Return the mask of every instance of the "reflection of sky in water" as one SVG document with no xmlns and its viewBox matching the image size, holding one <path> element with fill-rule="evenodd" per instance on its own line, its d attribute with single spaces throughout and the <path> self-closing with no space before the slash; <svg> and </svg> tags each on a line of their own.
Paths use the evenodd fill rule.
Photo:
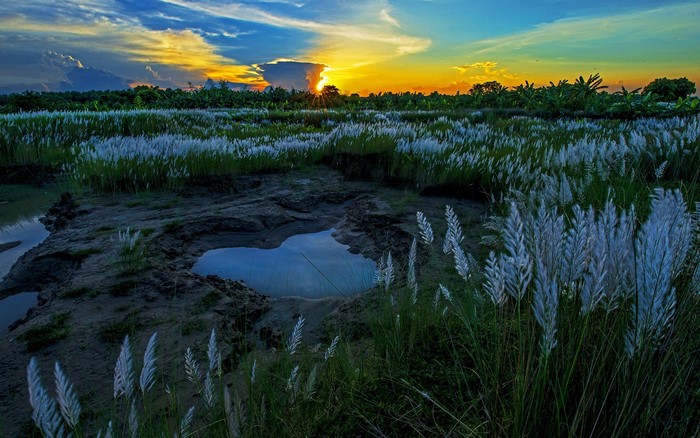
<svg viewBox="0 0 700 438">
<path fill-rule="evenodd" d="M 21 244 L 4 252 L 0 252 L 0 279 L 4 278 L 12 266 L 25 252 L 41 243 L 49 234 L 44 225 L 40 223 L 36 217 L 28 220 L 22 220 L 10 226 L 0 228 L 0 243 L 20 241 Z"/>
<path fill-rule="evenodd" d="M 338 243 L 331 235 L 334 229 L 320 232 L 293 236 L 283 242 L 280 247 L 272 249 L 249 248 L 245 247 L 225 248 L 208 251 L 193 266 L 193 272 L 203 275 L 211 274 L 235 280 L 241 280 L 261 293 L 273 296 L 300 296 L 310 298 L 316 298 L 332 295 L 348 295 L 361 292 L 372 287 L 376 265 L 373 261 L 359 254 L 353 254 L 348 251 L 348 246 Z"/>
<path fill-rule="evenodd" d="M 8 326 L 19 319 L 23 318 L 31 307 L 36 306 L 38 294 L 37 292 L 25 292 L 16 294 L 0 300 L 0 335 L 8 334 Z"/>
</svg>

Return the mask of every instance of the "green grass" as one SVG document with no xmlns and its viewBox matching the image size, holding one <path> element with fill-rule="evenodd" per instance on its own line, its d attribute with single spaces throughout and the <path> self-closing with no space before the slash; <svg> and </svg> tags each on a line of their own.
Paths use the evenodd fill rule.
<svg viewBox="0 0 700 438">
<path fill-rule="evenodd" d="M 61 340 L 66 338 L 70 334 L 70 329 L 67 323 L 71 316 L 66 313 L 61 313 L 53 316 L 50 322 L 45 324 L 34 326 L 21 335 L 18 339 L 24 342 L 28 352 L 35 352 L 54 344 Z"/>
<path fill-rule="evenodd" d="M 60 297 L 64 299 L 71 299 L 78 298 L 84 296 L 88 296 L 93 298 L 99 295 L 99 291 L 95 289 L 88 287 L 79 287 L 70 289 L 60 294 Z"/>
<path fill-rule="evenodd" d="M 129 336 L 133 337 L 139 328 L 143 327 L 143 323 L 139 317 L 137 312 L 131 312 L 122 319 L 118 321 L 105 325 L 99 329 L 98 334 L 101 341 L 112 344 L 116 344 L 122 342 L 125 336 L 129 335 Z"/>
</svg>

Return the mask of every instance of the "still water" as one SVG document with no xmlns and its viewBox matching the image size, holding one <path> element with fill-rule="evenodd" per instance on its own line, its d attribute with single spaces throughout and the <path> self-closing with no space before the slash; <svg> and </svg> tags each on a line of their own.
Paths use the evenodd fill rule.
<svg viewBox="0 0 700 438">
<path fill-rule="evenodd" d="M 8 326 L 14 322 L 24 317 L 29 309 L 37 305 L 38 292 L 24 292 L 22 293 L 16 294 L 0 300 L 0 336 L 6 334 L 9 330 Z"/>
<path fill-rule="evenodd" d="M 225 278 L 242 281 L 261 293 L 275 297 L 296 296 L 307 298 L 318 298 L 336 295 L 348 296 L 372 288 L 376 269 L 375 262 L 359 254 L 353 254 L 348 251 L 349 247 L 339 243 L 332 237 L 333 229 L 321 232 L 295 235 L 284 241 L 278 248 L 264 249 L 244 247 L 224 248 L 208 251 L 200 257 L 193 267 L 193 272 L 202 275 L 214 275 Z"/>
</svg>

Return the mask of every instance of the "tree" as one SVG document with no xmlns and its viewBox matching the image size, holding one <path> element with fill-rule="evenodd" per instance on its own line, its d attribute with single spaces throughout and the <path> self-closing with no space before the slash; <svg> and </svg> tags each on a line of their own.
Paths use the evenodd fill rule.
<svg viewBox="0 0 700 438">
<path fill-rule="evenodd" d="M 479 83 L 474 85 L 469 91 L 470 94 L 480 94 L 495 93 L 499 93 L 506 90 L 507 88 L 497 81 L 487 81 L 489 82 Z"/>
<path fill-rule="evenodd" d="M 657 78 L 646 86 L 643 91 L 643 94 L 653 93 L 659 97 L 659 100 L 667 102 L 672 102 L 676 101 L 680 98 L 685 98 L 694 93 L 696 90 L 695 84 L 686 78 L 671 79 L 665 78 Z"/>
</svg>

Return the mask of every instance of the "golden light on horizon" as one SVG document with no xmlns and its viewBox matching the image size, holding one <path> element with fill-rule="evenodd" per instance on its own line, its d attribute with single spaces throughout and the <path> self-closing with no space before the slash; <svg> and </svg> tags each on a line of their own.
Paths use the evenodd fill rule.
<svg viewBox="0 0 700 438">
<path fill-rule="evenodd" d="M 319 93 L 324 90 L 323 89 L 326 84 L 327 86 L 328 79 L 329 78 L 323 74 L 331 69 L 329 68 L 331 67 L 327 67 L 321 72 L 320 77 L 320 79 L 316 85 L 314 90 L 318 93 Z"/>
</svg>

